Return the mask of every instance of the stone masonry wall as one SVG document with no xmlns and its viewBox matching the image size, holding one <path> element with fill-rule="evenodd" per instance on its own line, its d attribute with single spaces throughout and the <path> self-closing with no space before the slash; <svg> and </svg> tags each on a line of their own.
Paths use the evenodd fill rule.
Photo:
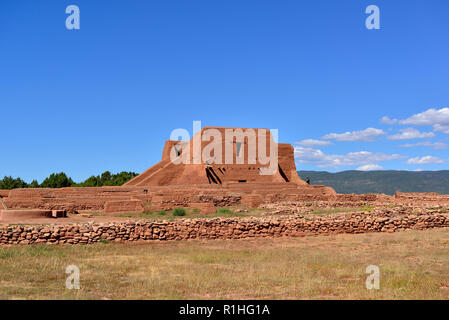
<svg viewBox="0 0 449 320">
<path fill-rule="evenodd" d="M 88 244 L 106 240 L 119 242 L 165 240 L 208 239 L 232 239 L 255 238 L 284 237 L 298 237 L 310 235 L 349 233 L 384 232 L 393 232 L 411 229 L 424 229 L 444 227 L 449 227 L 449 214 L 442 214 L 404 215 L 396 217 L 374 217 L 361 212 L 360 213 L 340 214 L 325 217 L 291 216 L 280 217 L 246 218 L 183 219 L 172 221 L 144 221 L 116 223 L 95 223 L 76 225 L 40 225 L 32 226 L 26 225 L 0 226 L 0 245 L 45 243 L 50 244 Z"/>
</svg>

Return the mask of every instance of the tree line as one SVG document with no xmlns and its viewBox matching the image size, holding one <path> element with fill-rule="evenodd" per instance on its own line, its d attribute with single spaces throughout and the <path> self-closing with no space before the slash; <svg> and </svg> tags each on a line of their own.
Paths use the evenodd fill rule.
<svg viewBox="0 0 449 320">
<path fill-rule="evenodd" d="M 0 182 L 0 189 L 5 189 L 9 190 L 17 188 L 51 188 L 74 187 L 88 187 L 111 186 L 120 186 L 138 175 L 136 172 L 126 172 L 124 171 L 116 174 L 106 171 L 99 175 L 90 177 L 84 181 L 79 183 L 75 182 L 63 172 L 57 173 L 53 173 L 39 184 L 37 180 L 33 180 L 30 184 L 19 178 L 14 178 L 10 176 L 5 176 Z"/>
</svg>

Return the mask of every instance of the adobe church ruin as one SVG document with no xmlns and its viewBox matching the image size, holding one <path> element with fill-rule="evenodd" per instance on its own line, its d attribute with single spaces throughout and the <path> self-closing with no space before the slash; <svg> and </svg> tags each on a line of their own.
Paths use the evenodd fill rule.
<svg viewBox="0 0 449 320">
<path fill-rule="evenodd" d="M 253 129 L 206 127 L 197 133 L 187 142 L 169 140 L 165 142 L 161 161 L 121 187 L 75 187 L 55 189 L 48 188 L 0 190 L 0 194 L 9 208 L 36 208 L 52 210 L 66 210 L 73 213 L 80 210 L 103 211 L 107 213 L 120 212 L 140 212 L 151 210 L 171 209 L 177 207 L 190 207 L 197 208 L 204 212 L 215 212 L 215 207 L 242 204 L 255 207 L 264 202 L 271 202 L 287 200 L 298 201 L 331 200 L 337 196 L 331 187 L 308 185 L 297 176 L 293 147 L 289 144 L 275 142 L 269 130 L 263 129 Z M 243 133 L 243 136 L 233 136 L 229 139 L 227 132 Z M 214 141 L 218 134 L 227 137 L 221 141 Z M 276 158 L 266 159 L 274 149 L 276 153 Z M 275 170 L 269 174 L 263 173 L 271 168 Z M 215 148 L 210 147 L 213 141 Z M 197 154 L 201 154 L 199 162 Z"/>
<path fill-rule="evenodd" d="M 162 155 L 162 160 L 124 185 L 129 186 L 151 186 L 215 184 L 224 185 L 235 183 L 276 183 L 291 182 L 298 185 L 306 185 L 297 174 L 294 159 L 294 148 L 289 144 L 276 143 L 268 129 L 232 128 L 205 127 L 200 131 L 188 142 L 167 140 Z M 273 170 L 269 172 L 270 165 Z"/>
</svg>

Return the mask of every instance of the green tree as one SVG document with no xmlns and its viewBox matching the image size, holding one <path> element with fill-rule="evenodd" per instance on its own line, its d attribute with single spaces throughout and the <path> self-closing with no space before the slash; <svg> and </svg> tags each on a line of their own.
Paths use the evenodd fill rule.
<svg viewBox="0 0 449 320">
<path fill-rule="evenodd" d="M 20 178 L 17 178 L 15 179 L 10 176 L 6 176 L 1 180 L 0 181 L 0 189 L 5 189 L 10 190 L 16 188 L 25 188 L 27 187 L 27 183 Z"/>
<path fill-rule="evenodd" d="M 100 175 L 96 176 L 92 176 L 80 183 L 74 183 L 73 180 L 64 173 L 53 173 L 48 177 L 39 185 L 38 181 L 34 180 L 29 184 L 19 178 L 14 179 L 14 178 L 5 176 L 0 182 L 0 189 L 29 188 L 36 188 L 40 187 L 47 188 L 76 187 L 87 187 L 110 186 L 120 186 L 138 175 L 136 172 L 126 172 L 124 171 L 117 174 L 113 174 L 109 171 L 105 171 Z"/>
<path fill-rule="evenodd" d="M 56 174 L 54 173 L 52 174 L 44 180 L 40 186 L 44 188 L 56 188 L 69 187 L 73 185 L 74 184 L 72 179 L 65 174 L 65 173 L 61 172 Z"/>
<path fill-rule="evenodd" d="M 120 186 L 138 175 L 137 173 L 133 172 L 126 172 L 124 171 L 117 174 L 113 174 L 109 171 L 104 171 L 101 175 L 97 176 L 92 176 L 87 179 L 83 182 L 76 184 L 76 186 L 85 187 L 108 186 Z"/>
<path fill-rule="evenodd" d="M 77 185 L 77 186 L 86 187 L 95 187 L 100 185 L 100 180 L 99 176 L 91 176 L 83 182 Z"/>
<path fill-rule="evenodd" d="M 28 186 L 30 188 L 38 188 L 39 186 L 39 184 L 37 180 L 33 180 Z"/>
<path fill-rule="evenodd" d="M 138 174 L 134 172 L 127 172 L 123 171 L 119 173 L 114 175 L 113 176 L 113 177 L 110 185 L 116 186 L 120 186 L 137 176 Z"/>
<path fill-rule="evenodd" d="M 101 186 L 108 185 L 110 185 L 110 183 L 112 180 L 114 175 L 111 174 L 110 171 L 106 171 L 102 173 L 100 179 L 99 178 Z"/>
</svg>

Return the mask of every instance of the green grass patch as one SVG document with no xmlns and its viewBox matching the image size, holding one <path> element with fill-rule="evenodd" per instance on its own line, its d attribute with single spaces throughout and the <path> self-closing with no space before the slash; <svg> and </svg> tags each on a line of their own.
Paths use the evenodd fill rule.
<svg viewBox="0 0 449 320">
<path fill-rule="evenodd" d="M 33 257 L 61 257 L 65 256 L 65 254 L 61 247 L 56 247 L 45 245 L 28 245 L 23 247 L 5 248 L 0 248 L 0 259 L 7 259 L 16 257 L 20 256 Z"/>
<path fill-rule="evenodd" d="M 183 208 L 175 208 L 172 213 L 174 217 L 175 216 L 185 216 L 186 214 L 186 210 Z"/>
<path fill-rule="evenodd" d="M 234 212 L 229 208 L 227 207 L 219 207 L 218 209 L 217 207 L 216 213 L 219 214 L 229 214 Z"/>
<path fill-rule="evenodd" d="M 164 216 L 168 213 L 164 210 L 161 210 L 157 211 L 146 211 L 142 213 L 141 213 L 137 216 L 145 218 L 150 217 L 160 216 Z"/>
</svg>

